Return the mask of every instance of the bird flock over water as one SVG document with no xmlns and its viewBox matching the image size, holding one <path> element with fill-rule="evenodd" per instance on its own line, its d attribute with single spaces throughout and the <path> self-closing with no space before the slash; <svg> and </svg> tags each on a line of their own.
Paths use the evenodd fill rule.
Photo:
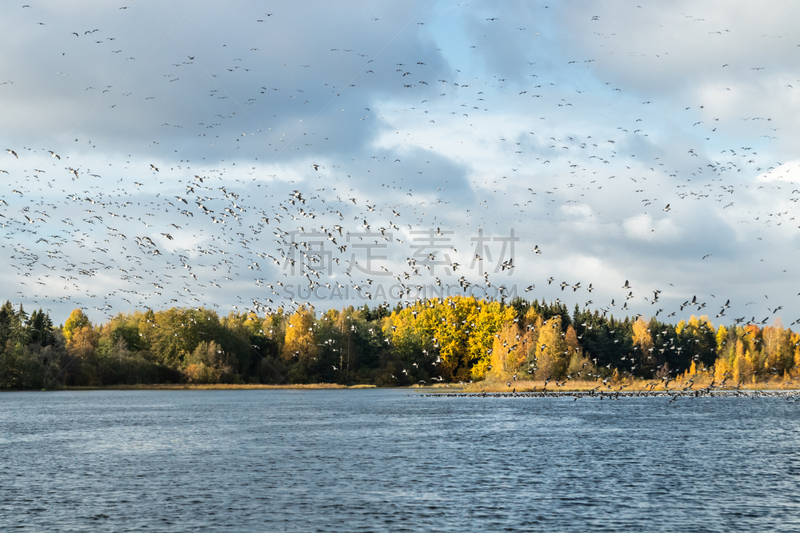
<svg viewBox="0 0 800 533">
<path fill-rule="evenodd" d="M 4 151 L 0 160 L 0 241 L 4 296 L 65 315 L 74 307 L 104 319 L 130 309 L 203 306 L 263 315 L 310 305 L 320 308 L 401 303 L 462 294 L 488 298 L 542 298 L 612 314 L 679 320 L 695 314 L 734 324 L 767 324 L 780 317 L 793 325 L 800 322 L 796 273 L 800 161 L 795 156 L 799 37 L 792 27 L 771 17 L 726 21 L 720 5 L 693 13 L 657 3 L 591 9 L 535 3 L 520 12 L 487 4 L 421 4 L 401 13 L 392 4 L 325 6 L 314 12 L 287 5 L 174 4 L 173 9 L 136 3 L 75 8 L 34 2 L 8 8 L 1 26 L 6 48 L 15 50 L 0 74 Z M 737 39 L 756 49 L 746 53 Z"/>
<path fill-rule="evenodd" d="M 425 394 L 426 397 L 435 398 L 461 397 L 484 398 L 571 398 L 575 401 L 584 398 L 591 398 L 599 400 L 621 400 L 646 397 L 669 398 L 669 405 L 681 399 L 711 398 L 718 397 L 742 397 L 750 399 L 765 398 L 780 398 L 792 403 L 800 401 L 800 394 L 795 391 L 779 391 L 771 390 L 765 391 L 757 390 L 753 391 L 741 390 L 710 390 L 703 389 L 692 391 L 620 391 L 608 392 L 591 390 L 584 392 L 531 392 L 489 393 L 485 392 L 475 393 L 432 393 Z"/>
</svg>

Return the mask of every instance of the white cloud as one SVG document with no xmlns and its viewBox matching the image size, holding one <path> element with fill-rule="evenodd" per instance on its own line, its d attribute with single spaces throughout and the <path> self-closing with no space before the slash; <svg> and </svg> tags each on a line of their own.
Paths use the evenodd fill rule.
<svg viewBox="0 0 800 533">
<path fill-rule="evenodd" d="M 780 3 L 714 3 L 562 4 L 545 7 L 524 2 L 451 4 L 317 4 L 313 10 L 277 5 L 268 17 L 259 3 L 138 3 L 125 11 L 98 1 L 8 10 L 0 25 L 1 40 L 12 53 L 0 57 L 2 142 L 20 155 L 0 154 L 0 207 L 6 275 L 0 286 L 6 295 L 68 309 L 68 295 L 88 307 L 129 306 L 115 288 L 133 287 L 148 305 L 192 304 L 209 297 L 218 305 L 238 305 L 270 279 L 305 280 L 263 258 L 291 252 L 274 232 L 358 231 L 364 221 L 394 233 L 385 265 L 399 275 L 414 251 L 411 230 L 433 227 L 452 232 L 453 260 L 470 264 L 477 230 L 499 239 L 516 231 L 518 266 L 511 278 L 522 287 L 535 283 L 539 294 L 602 307 L 620 296 L 621 280 L 630 279 L 639 292 L 630 309 L 649 310 L 644 291 L 661 290 L 665 310 L 695 293 L 731 294 L 746 302 L 750 293 L 789 294 L 797 240 L 796 199 L 800 197 L 796 90 L 800 88 L 795 69 L 797 7 Z M 593 294 L 544 289 L 551 275 L 594 284 Z M 64 286 L 52 283 L 57 271 L 71 278 Z M 162 255 L 135 241 L 148 236 Z M 463 269 L 465 277 L 480 283 L 478 270 Z M 164 286 L 161 297 L 152 291 L 154 281 Z M 348 279 L 341 264 L 334 277 Z M 305 205 L 290 195 L 301 190 Z"/>
</svg>

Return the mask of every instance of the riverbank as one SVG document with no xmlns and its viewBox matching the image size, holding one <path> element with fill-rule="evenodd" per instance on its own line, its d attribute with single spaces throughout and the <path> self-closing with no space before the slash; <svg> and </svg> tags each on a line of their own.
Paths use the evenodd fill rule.
<svg viewBox="0 0 800 533">
<path fill-rule="evenodd" d="M 488 380 L 470 383 L 443 383 L 424 385 L 414 385 L 407 387 L 388 387 L 435 393 L 460 393 L 469 394 L 492 393 L 602 393 L 606 394 L 620 392 L 632 393 L 645 392 L 676 393 L 691 393 L 695 391 L 791 391 L 800 389 L 794 382 L 779 380 L 756 383 L 723 384 L 719 385 L 712 382 L 683 380 L 670 382 L 666 384 L 662 381 L 648 380 L 626 380 L 614 382 L 584 381 L 572 380 L 561 382 L 551 381 L 519 380 L 507 382 L 493 381 Z M 71 391 L 117 390 L 339 390 L 387 388 L 369 384 L 361 384 L 349 386 L 333 383 L 297 384 L 187 384 L 143 384 L 96 386 L 69 386 L 50 390 Z M 8 389 L 0 392 L 9 392 L 32 389 Z"/>
<path fill-rule="evenodd" d="M 615 400 L 630 398 L 653 397 L 669 398 L 670 403 L 682 398 L 737 397 L 757 398 L 762 397 L 782 398 L 792 402 L 800 401 L 800 393 L 797 389 L 787 390 L 777 390 L 773 389 L 753 390 L 736 389 L 716 390 L 703 389 L 691 391 L 676 390 L 640 391 L 586 391 L 578 392 L 562 391 L 530 392 L 490 392 L 468 393 L 460 391 L 430 392 L 422 394 L 422 396 L 443 398 L 448 397 L 475 398 L 572 398 L 576 401 L 581 398 L 589 398 Z"/>
<path fill-rule="evenodd" d="M 280 385 L 258 384 L 156 384 L 146 385 L 142 384 L 132 385 L 90 386 L 80 386 L 64 387 L 57 390 L 76 391 L 105 390 L 317 390 L 340 389 L 355 389 L 376 388 L 376 385 L 359 385 L 347 386 L 339 384 L 321 383 L 315 384 L 294 384 Z"/>
<path fill-rule="evenodd" d="M 504 393 L 515 392 L 519 393 L 558 392 L 596 392 L 611 393 L 624 391 L 629 392 L 691 392 L 701 390 L 726 391 L 747 390 L 751 391 L 784 390 L 796 390 L 800 389 L 797 384 L 789 380 L 775 380 L 753 383 L 731 383 L 727 382 L 719 384 L 709 379 L 692 378 L 675 380 L 671 380 L 667 383 L 661 380 L 650 380 L 630 379 L 629 378 L 605 382 L 590 380 L 543 381 L 525 380 L 499 381 L 484 381 L 465 384 L 458 387 L 465 393 L 479 393 L 483 392 Z"/>
</svg>

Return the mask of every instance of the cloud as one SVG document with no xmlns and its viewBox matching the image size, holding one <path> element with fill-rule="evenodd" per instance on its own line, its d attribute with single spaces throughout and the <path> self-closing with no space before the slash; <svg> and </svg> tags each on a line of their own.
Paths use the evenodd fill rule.
<svg viewBox="0 0 800 533">
<path fill-rule="evenodd" d="M 638 289 L 628 305 L 633 312 L 652 312 L 646 293 L 659 289 L 665 315 L 693 294 L 724 294 L 745 303 L 755 294 L 788 295 L 797 258 L 795 206 L 800 190 L 795 148 L 798 139 L 794 31 L 795 7 L 786 5 L 651 3 L 632 5 L 498 3 L 319 3 L 265 7 L 258 2 L 139 2 L 127 8 L 90 1 L 9 10 L 0 25 L 8 54 L 0 58 L 0 111 L 3 144 L 18 154 L 0 153 L 0 210 L 7 275 L 0 283 L 3 294 L 67 314 L 75 304 L 100 315 L 133 305 L 215 305 L 241 308 L 262 294 L 281 301 L 265 284 L 324 282 L 311 247 L 341 260 L 324 274 L 348 286 L 365 284 L 363 271 L 347 271 L 348 261 L 366 261 L 365 241 L 388 257 L 376 263 L 411 285 L 433 283 L 435 278 L 486 283 L 474 257 L 480 232 L 492 239 L 484 268 L 508 285 L 537 285 L 536 295 L 608 310 L 626 278 Z M 466 266 L 454 272 L 443 264 L 414 273 L 410 261 L 420 249 L 414 232 L 432 229 L 448 237 L 439 252 Z M 512 227 L 516 235 L 514 272 L 494 272 Z M 583 285 L 570 294 L 545 283 L 555 275 Z M 781 301 L 790 314 L 800 309 Z M 365 221 L 374 235 L 364 238 Z"/>
<path fill-rule="evenodd" d="M 640 214 L 623 221 L 622 225 L 625 231 L 626 236 L 636 240 L 649 241 L 652 239 L 652 234 L 657 231 L 661 237 L 665 237 L 669 240 L 673 240 L 681 235 L 673 223 L 668 219 L 654 221 L 650 215 L 646 214 Z"/>
</svg>

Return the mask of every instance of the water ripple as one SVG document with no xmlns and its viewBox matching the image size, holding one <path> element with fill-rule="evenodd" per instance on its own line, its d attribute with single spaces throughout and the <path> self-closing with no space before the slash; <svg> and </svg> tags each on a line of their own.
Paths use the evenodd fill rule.
<svg viewBox="0 0 800 533">
<path fill-rule="evenodd" d="M 150 530 L 163 531 L 419 531 L 518 530 L 597 531 L 800 531 L 798 407 L 778 398 L 703 398 L 670 404 L 662 398 L 633 398 L 617 402 L 552 398 L 530 399 L 433 399 L 398 390 L 333 391 L 115 391 L 47 393 L 7 393 L 0 395 L 0 529 L 22 531 Z"/>
</svg>

